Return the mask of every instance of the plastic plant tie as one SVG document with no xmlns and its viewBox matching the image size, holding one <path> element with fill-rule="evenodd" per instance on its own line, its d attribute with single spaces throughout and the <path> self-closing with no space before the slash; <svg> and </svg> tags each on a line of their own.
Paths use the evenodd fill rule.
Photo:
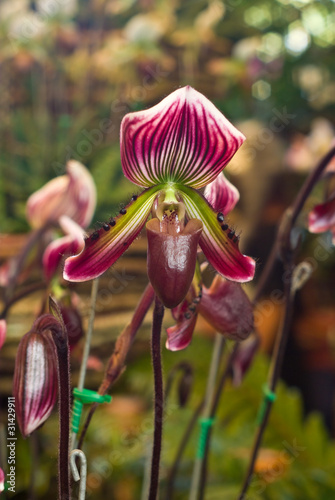
<svg viewBox="0 0 335 500">
<path fill-rule="evenodd" d="M 257 424 L 260 424 L 262 421 L 266 410 L 268 406 L 268 402 L 272 404 L 276 399 L 277 397 L 275 393 L 276 392 L 271 391 L 267 384 L 266 383 L 263 387 L 263 392 L 264 396 L 257 416 Z"/>
<path fill-rule="evenodd" d="M 199 419 L 200 425 L 200 433 L 198 447 L 197 454 L 197 458 L 201 459 L 204 457 L 208 435 L 210 429 L 213 425 L 215 421 L 215 418 L 204 418 L 204 417 Z"/>
<path fill-rule="evenodd" d="M 73 390 L 74 398 L 72 414 L 72 431 L 77 434 L 79 430 L 80 421 L 83 407 L 84 404 L 97 403 L 99 404 L 107 402 L 107 403 L 111 402 L 112 398 L 110 395 L 101 395 L 94 391 L 86 389 L 81 389 L 76 388 Z"/>
</svg>

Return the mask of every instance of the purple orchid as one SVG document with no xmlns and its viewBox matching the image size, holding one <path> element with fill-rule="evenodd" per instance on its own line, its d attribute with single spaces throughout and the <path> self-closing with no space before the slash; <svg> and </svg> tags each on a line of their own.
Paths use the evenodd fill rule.
<svg viewBox="0 0 335 500">
<path fill-rule="evenodd" d="M 199 244 L 208 260 L 218 272 L 230 280 L 245 282 L 254 278 L 255 260 L 241 254 L 238 248 L 239 238 L 224 220 L 224 214 L 216 209 L 216 203 L 212 195 L 211 183 L 215 182 L 225 166 L 240 147 L 245 138 L 221 113 L 210 101 L 197 91 L 188 86 L 172 93 L 157 105 L 147 110 L 128 114 L 124 118 L 121 125 L 121 158 L 124 175 L 135 184 L 145 188 L 140 195 L 132 197 L 131 202 L 121 210 L 119 215 L 105 223 L 85 241 L 85 247 L 79 255 L 68 258 L 65 263 L 64 278 L 70 281 L 86 281 L 101 275 L 123 254 L 140 232 L 152 211 L 158 225 L 149 229 L 175 236 L 175 244 L 184 233 L 197 232 Z M 169 259 L 165 249 L 166 273 L 180 273 L 180 269 L 188 254 L 185 248 Z M 195 263 L 195 259 L 188 267 L 187 279 L 183 286 L 181 295 L 186 293 L 193 278 Z M 213 205 L 198 190 L 209 185 L 207 193 Z M 193 229 L 186 230 L 188 224 L 193 224 Z M 161 251 L 162 247 L 155 246 L 155 252 Z M 171 247 L 165 239 L 161 244 Z M 155 286 L 156 293 L 160 294 Z"/>
</svg>

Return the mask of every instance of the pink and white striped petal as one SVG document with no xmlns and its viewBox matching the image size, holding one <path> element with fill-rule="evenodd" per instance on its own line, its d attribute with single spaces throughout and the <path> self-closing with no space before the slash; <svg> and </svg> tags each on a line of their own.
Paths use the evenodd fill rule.
<svg viewBox="0 0 335 500">
<path fill-rule="evenodd" d="M 335 228 L 335 194 L 329 200 L 324 203 L 315 206 L 313 210 L 309 213 L 308 220 L 308 228 L 310 232 L 315 233 L 319 233 L 327 231 Z"/>
<path fill-rule="evenodd" d="M 85 233 L 79 225 L 66 216 L 62 216 L 59 220 L 60 227 L 62 228 L 66 235 L 51 242 L 46 248 L 43 255 L 43 267 L 45 276 L 47 280 L 50 280 L 57 270 L 63 257 L 75 254 L 81 251 L 84 246 L 84 239 Z"/>
<path fill-rule="evenodd" d="M 200 246 L 204 253 L 207 259 L 217 271 L 219 273 L 229 280 L 240 282 L 246 282 L 253 279 L 255 271 L 255 261 L 251 258 L 240 253 L 239 248 L 239 237 L 229 227 L 225 222 L 218 219 L 220 215 L 213 211 L 211 207 L 203 196 L 193 189 L 183 186 L 178 185 L 176 188 L 181 196 L 186 208 L 186 213 L 189 218 L 197 218 L 203 222 L 203 230 L 200 239 Z"/>
<path fill-rule="evenodd" d="M 30 224 L 34 228 L 39 228 L 43 226 L 48 222 L 58 221 L 59 217 L 66 215 L 71 218 L 81 226 L 86 227 L 91 221 L 96 205 L 96 188 L 92 177 L 88 170 L 80 163 L 74 160 L 69 160 L 66 167 L 67 174 L 56 178 L 50 181 L 37 191 L 30 196 L 27 202 L 26 211 L 27 218 Z"/>
<path fill-rule="evenodd" d="M 85 240 L 85 247 L 80 254 L 69 258 L 65 262 L 64 273 L 63 275 L 65 280 L 76 282 L 91 280 L 99 276 L 115 263 L 118 258 L 126 251 L 133 241 L 138 235 L 143 227 L 150 213 L 154 201 L 161 191 L 163 186 L 154 186 L 145 191 L 121 211 L 119 216 L 113 218 L 107 223 Z"/>
<path fill-rule="evenodd" d="M 156 184 L 170 182 L 181 183 L 196 188 L 201 188 L 214 180 L 233 156 L 241 145 L 245 138 L 205 96 L 188 86 L 175 91 L 155 106 L 143 111 L 127 114 L 123 119 L 121 125 L 121 155 L 122 165 L 125 176 L 135 184 L 147 187 Z"/>
<path fill-rule="evenodd" d="M 215 211 L 220 211 L 224 214 L 227 214 L 234 209 L 240 197 L 239 191 L 237 189 L 232 183 L 227 180 L 223 173 L 220 173 L 216 179 L 206 186 L 204 193 L 204 195 L 207 200 L 211 205 Z"/>
</svg>

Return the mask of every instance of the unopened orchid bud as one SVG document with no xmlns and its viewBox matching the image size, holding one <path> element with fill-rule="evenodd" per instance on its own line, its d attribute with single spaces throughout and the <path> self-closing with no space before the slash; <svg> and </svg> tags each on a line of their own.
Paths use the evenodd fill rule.
<svg viewBox="0 0 335 500">
<path fill-rule="evenodd" d="M 204 287 L 201 301 L 199 307 L 200 314 L 220 333 L 233 340 L 244 340 L 254 330 L 253 308 L 249 299 L 239 283 L 228 281 L 223 278 L 218 274 L 214 279 L 209 289 Z"/>
<path fill-rule="evenodd" d="M 171 234 L 160 231 L 160 221 L 155 218 L 147 222 L 148 252 L 148 275 L 151 283 L 156 293 L 166 307 L 171 308 L 175 307 L 183 301 L 190 287 L 194 275 L 197 253 L 197 247 L 203 227 L 202 222 L 196 219 L 190 219 L 182 231 L 176 234 Z"/>
<path fill-rule="evenodd" d="M 0 321 L 0 349 L 1 349 L 5 341 L 6 337 L 7 329 L 7 325 L 6 320 L 2 319 Z"/>
<path fill-rule="evenodd" d="M 30 196 L 27 202 L 26 213 L 28 221 L 33 228 L 39 228 L 50 222 L 58 221 L 59 217 L 66 215 L 72 219 L 82 227 L 87 227 L 91 220 L 95 209 L 96 201 L 96 188 L 92 177 L 88 170 L 80 163 L 71 159 L 66 166 L 67 173 L 50 181 L 37 191 Z"/>
<path fill-rule="evenodd" d="M 45 314 L 36 320 L 30 332 L 24 335 L 20 342 L 16 356 L 13 387 L 13 394 L 16 399 L 17 420 L 23 437 L 27 437 L 35 430 L 42 425 L 51 413 L 55 403 L 57 395 L 57 357 L 56 348 L 52 337 L 51 330 L 62 332 L 62 325 L 50 314 Z"/>
</svg>

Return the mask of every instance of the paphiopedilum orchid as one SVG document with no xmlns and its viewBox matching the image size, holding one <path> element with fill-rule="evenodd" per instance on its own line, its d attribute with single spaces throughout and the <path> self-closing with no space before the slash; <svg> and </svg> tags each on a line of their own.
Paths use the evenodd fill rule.
<svg viewBox="0 0 335 500">
<path fill-rule="evenodd" d="M 80 226 L 84 228 L 88 226 L 91 221 L 96 205 L 96 188 L 92 177 L 88 170 L 80 162 L 73 160 L 69 160 L 66 166 L 66 174 L 55 178 L 50 181 L 29 197 L 26 207 L 26 215 L 31 227 L 37 229 L 50 222 L 57 222 L 61 216 L 66 216 L 70 218 Z"/>
<path fill-rule="evenodd" d="M 178 288 L 181 294 L 165 304 L 170 308 L 182 301 L 192 281 L 195 267 L 195 254 L 198 241 L 207 259 L 219 273 L 231 280 L 245 282 L 253 278 L 255 267 L 254 260 L 241 254 L 238 248 L 239 238 L 224 220 L 224 214 L 213 208 L 199 190 L 214 182 L 244 141 L 244 137 L 206 97 L 188 86 L 175 91 L 157 105 L 147 110 L 128 114 L 124 118 L 121 125 L 121 156 L 123 171 L 126 177 L 135 184 L 146 189 L 140 194 L 133 196 L 130 203 L 120 210 L 120 214 L 105 223 L 86 240 L 84 249 L 79 255 L 68 258 L 65 263 L 64 278 L 71 281 L 83 281 L 95 278 L 108 269 L 124 252 L 138 235 L 152 211 L 158 222 L 150 221 L 149 230 L 153 243 L 151 252 L 149 240 L 149 277 L 152 258 L 158 263 L 163 259 L 164 274 L 163 278 L 170 277 L 171 282 L 176 284 L 185 266 L 187 278 Z M 156 293 L 162 298 L 162 290 L 168 285 L 161 280 L 157 287 L 153 282 Z M 159 233 L 166 235 L 158 245 Z"/>
</svg>

